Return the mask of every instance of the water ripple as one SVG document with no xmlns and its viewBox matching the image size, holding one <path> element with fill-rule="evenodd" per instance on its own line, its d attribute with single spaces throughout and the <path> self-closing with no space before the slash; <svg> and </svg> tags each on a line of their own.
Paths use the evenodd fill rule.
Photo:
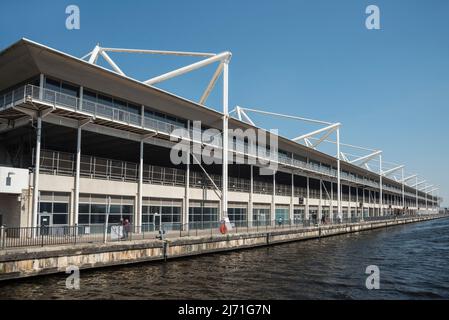
<svg viewBox="0 0 449 320">
<path fill-rule="evenodd" d="M 449 219 L 444 219 L 365 232 L 241 251 L 207 255 L 161 263 L 147 263 L 128 266 L 81 271 L 81 290 L 66 290 L 65 285 L 65 275 L 54 275 L 11 282 L 0 283 L 0 299 L 7 299 L 449 299 L 449 276 L 447 272 L 449 264 Z M 380 268 L 380 290 L 369 290 L 365 288 L 366 267 L 373 264 Z"/>
</svg>

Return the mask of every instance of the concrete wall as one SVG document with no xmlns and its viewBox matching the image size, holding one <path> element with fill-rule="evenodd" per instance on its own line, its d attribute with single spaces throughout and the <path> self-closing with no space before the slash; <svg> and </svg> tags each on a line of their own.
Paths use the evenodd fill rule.
<svg viewBox="0 0 449 320">
<path fill-rule="evenodd" d="M 22 202 L 21 199 L 21 195 L 13 194 L 0 193 L 0 214 L 2 218 L 1 224 L 7 226 L 19 227 L 21 219 L 21 206 Z"/>
</svg>

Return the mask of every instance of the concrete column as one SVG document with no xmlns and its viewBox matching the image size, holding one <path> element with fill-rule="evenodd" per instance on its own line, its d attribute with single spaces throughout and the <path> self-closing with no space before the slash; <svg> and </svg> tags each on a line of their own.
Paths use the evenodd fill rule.
<svg viewBox="0 0 449 320">
<path fill-rule="evenodd" d="M 44 88 L 45 78 L 44 74 L 40 74 L 39 91 L 39 99 L 42 100 L 43 100 Z"/>
<path fill-rule="evenodd" d="M 379 216 L 383 216 L 383 186 L 382 161 L 382 154 L 379 155 L 380 170 L 379 168 L 380 173 L 379 177 Z"/>
<path fill-rule="evenodd" d="M 249 194 L 248 211 L 248 222 L 249 226 L 252 226 L 253 224 L 253 165 L 250 165 L 250 190 Z"/>
<path fill-rule="evenodd" d="M 305 211 L 305 220 L 309 220 L 309 216 L 310 198 L 310 193 L 309 182 L 309 178 L 308 176 L 306 177 L 307 183 L 306 188 L 307 194 L 306 194 Z"/>
<path fill-rule="evenodd" d="M 80 180 L 80 165 L 81 149 L 82 129 L 80 125 L 77 130 L 77 139 L 76 160 L 75 181 L 74 199 L 73 216 L 73 223 L 74 225 L 78 224 L 79 208 L 79 202 Z"/>
<path fill-rule="evenodd" d="M 35 168 L 33 178 L 33 204 L 32 208 L 33 212 L 32 227 L 38 227 L 38 214 L 39 192 L 39 184 L 40 162 L 41 141 L 42 119 L 40 114 L 37 119 L 36 137 L 35 158 Z"/>
<path fill-rule="evenodd" d="M 273 190 L 272 195 L 271 212 L 271 220 L 275 220 L 275 206 L 276 188 L 276 182 L 275 178 L 276 174 L 275 173 L 277 172 L 274 172 L 273 175 Z"/>
<path fill-rule="evenodd" d="M 428 204 L 427 197 L 427 193 L 428 192 L 424 191 L 425 195 L 425 200 L 426 214 L 428 213 Z"/>
<path fill-rule="evenodd" d="M 330 205 L 329 220 L 332 221 L 333 211 L 334 208 L 333 203 L 333 183 L 331 179 L 330 183 L 331 181 L 330 194 L 330 200 L 331 198 Z"/>
<path fill-rule="evenodd" d="M 362 218 L 364 217 L 364 213 L 365 201 L 365 190 L 366 189 L 362 188 L 363 195 L 362 204 Z"/>
<path fill-rule="evenodd" d="M 418 193 L 418 175 L 416 178 L 416 182 L 415 186 L 416 185 L 415 189 L 416 197 L 416 212 L 418 212 L 419 208 Z"/>
<path fill-rule="evenodd" d="M 227 212 L 228 210 L 228 115 L 228 61 L 223 62 L 223 136 L 223 154 L 222 161 L 223 159 L 222 170 L 222 218 L 229 216 Z"/>
<path fill-rule="evenodd" d="M 78 102 L 79 100 L 78 110 L 82 110 L 83 108 L 83 102 L 84 88 L 82 85 L 80 88 L 79 94 L 79 98 Z"/>
<path fill-rule="evenodd" d="M 341 158 L 340 149 L 340 129 L 338 128 L 336 132 L 337 152 L 337 186 L 338 192 L 337 190 L 338 195 L 337 199 L 338 203 L 338 216 L 341 220 L 342 215 L 341 200 L 341 163 L 340 156 Z"/>
<path fill-rule="evenodd" d="M 351 187 L 349 183 L 348 186 L 348 218 L 351 218 Z"/>
<path fill-rule="evenodd" d="M 187 154 L 186 164 L 185 189 L 184 203 L 183 214 L 182 222 L 185 230 L 187 231 L 189 228 L 189 210 L 190 188 L 190 156 L 191 158 L 190 151 L 190 145 L 189 143 L 189 148 Z M 189 137 L 190 135 L 190 120 L 187 121 L 187 127 Z"/>
<path fill-rule="evenodd" d="M 318 215 L 317 220 L 318 218 L 318 224 L 321 224 L 322 214 L 322 186 L 323 182 L 321 178 L 319 181 L 320 186 L 319 193 L 319 200 Z"/>
<path fill-rule="evenodd" d="M 135 227 L 136 225 L 137 227 L 136 232 L 139 233 L 142 229 L 142 219 L 143 191 L 143 180 L 144 158 L 144 141 L 143 138 L 140 142 L 139 155 L 139 173 L 138 188 L 137 203 L 138 207 L 136 211 Z"/>
<path fill-rule="evenodd" d="M 294 174 L 292 170 L 291 179 L 291 191 L 290 208 L 290 223 L 293 224 L 294 216 Z"/>
</svg>

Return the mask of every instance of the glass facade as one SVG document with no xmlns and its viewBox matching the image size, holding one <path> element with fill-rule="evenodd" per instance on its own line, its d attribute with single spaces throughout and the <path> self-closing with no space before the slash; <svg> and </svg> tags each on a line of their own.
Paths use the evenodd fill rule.
<svg viewBox="0 0 449 320">
<path fill-rule="evenodd" d="M 231 222 L 235 224 L 237 226 L 247 226 L 247 205 L 243 203 L 229 203 L 228 206 L 228 216 Z"/>
<path fill-rule="evenodd" d="M 300 224 L 304 221 L 305 215 L 305 210 L 304 206 L 296 207 L 295 205 L 294 210 L 294 223 L 296 224 Z"/>
<path fill-rule="evenodd" d="M 163 113 L 147 109 L 145 109 L 144 112 L 145 117 L 159 121 L 166 122 L 177 126 L 186 127 L 187 125 L 187 121 L 173 116 L 167 115 Z"/>
<path fill-rule="evenodd" d="M 38 224 L 48 226 L 64 226 L 69 225 L 69 200 L 70 196 L 68 193 L 46 192 L 40 192 L 39 201 L 39 209 Z"/>
<path fill-rule="evenodd" d="M 322 209 L 322 217 L 324 217 L 325 221 L 323 222 L 328 223 L 330 222 L 330 207 L 328 206 L 323 206 Z"/>
<path fill-rule="evenodd" d="M 87 225 L 104 224 L 106 221 L 107 210 L 108 196 L 104 195 L 98 195 L 80 194 L 79 212 L 78 221 L 78 225 Z M 109 224 L 119 224 L 122 220 L 127 219 L 132 223 L 134 214 L 134 198 L 130 197 L 123 197 L 111 196 L 110 211 L 108 221 Z"/>
<path fill-rule="evenodd" d="M 334 207 L 333 212 L 333 221 L 336 222 L 338 221 L 338 208 L 336 207 Z"/>
<path fill-rule="evenodd" d="M 275 213 L 275 219 L 277 224 L 279 224 L 288 223 L 289 219 L 289 207 L 287 206 L 276 206 Z"/>
<path fill-rule="evenodd" d="M 181 226 L 182 220 L 182 200 L 170 200 L 151 198 L 143 198 L 142 215 L 142 223 L 143 229 L 148 231 L 155 230 L 159 230 L 162 224 L 163 230 L 179 230 Z"/>
<path fill-rule="evenodd" d="M 122 111 L 131 113 L 137 115 L 141 114 L 141 107 L 138 105 L 124 101 L 124 100 L 119 99 L 90 90 L 84 88 L 83 93 L 83 107 L 88 109 L 92 107 L 92 104 L 98 103 L 98 104 L 107 106 L 115 108 Z"/>
<path fill-rule="evenodd" d="M 254 204 L 253 207 L 253 225 L 257 226 L 265 226 L 270 224 L 270 206 L 268 205 L 258 205 Z"/>
<path fill-rule="evenodd" d="M 309 211 L 309 218 L 311 222 L 311 223 L 316 224 L 318 221 L 318 207 L 314 206 L 310 206 Z"/>
<path fill-rule="evenodd" d="M 189 223 L 191 227 L 198 228 L 208 228 L 218 226 L 219 221 L 219 206 L 218 202 L 194 201 L 190 201 L 189 206 Z"/>
<path fill-rule="evenodd" d="M 343 207 L 342 209 L 342 213 L 343 219 L 347 219 L 348 217 L 348 207 Z"/>
<path fill-rule="evenodd" d="M 68 95 L 75 97 L 79 97 L 79 87 L 69 84 L 65 82 L 49 78 L 46 77 L 44 87 L 46 89 L 55 91 L 63 94 Z"/>
</svg>

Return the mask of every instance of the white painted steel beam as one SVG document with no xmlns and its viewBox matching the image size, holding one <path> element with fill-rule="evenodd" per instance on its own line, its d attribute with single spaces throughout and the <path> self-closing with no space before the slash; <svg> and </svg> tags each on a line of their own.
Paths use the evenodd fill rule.
<svg viewBox="0 0 449 320">
<path fill-rule="evenodd" d="M 222 61 L 230 59 L 232 53 L 228 52 L 224 52 L 208 58 L 181 68 L 172 71 L 145 81 L 143 82 L 148 85 L 153 85 L 167 80 L 184 74 L 198 69 L 218 61 Z"/>
<path fill-rule="evenodd" d="M 137 49 L 114 48 L 113 48 L 102 48 L 102 50 L 109 52 L 131 53 L 151 54 L 166 55 L 184 56 L 203 57 L 212 57 L 216 55 L 217 54 L 211 53 L 193 52 L 175 51 L 159 50 Z"/>
<path fill-rule="evenodd" d="M 415 175 L 412 175 L 408 177 L 402 179 L 401 182 L 405 182 L 404 183 L 412 179 L 417 177 L 417 174 L 413 174 Z"/>
<path fill-rule="evenodd" d="M 416 188 L 418 190 L 417 186 L 418 188 L 418 186 L 423 184 L 428 181 L 424 180 L 420 182 L 417 182 L 411 186 L 409 187 L 414 188 Z"/>
<path fill-rule="evenodd" d="M 350 162 L 351 164 L 358 163 L 360 164 L 358 165 L 364 164 L 371 160 L 372 158 L 376 157 L 376 156 L 381 154 L 382 152 L 383 151 L 379 150 L 372 153 L 358 158 L 351 161 Z"/>
<path fill-rule="evenodd" d="M 199 104 L 204 105 L 209 96 L 217 81 L 222 72 L 223 68 L 223 63 L 220 63 L 212 77 L 208 85 L 199 101 Z"/>
<path fill-rule="evenodd" d="M 36 236 L 37 234 L 36 229 L 38 225 L 38 218 L 39 196 L 39 186 L 40 164 L 41 138 L 42 124 L 42 118 L 38 116 L 37 120 L 36 137 L 35 160 L 35 165 L 33 177 L 33 194 L 32 211 L 33 209 L 32 225 L 34 229 L 33 235 Z"/>
<path fill-rule="evenodd" d="M 336 123 L 334 124 L 333 124 L 323 128 L 315 130 L 315 131 L 302 135 L 292 139 L 292 140 L 296 142 L 316 135 L 320 133 L 332 130 L 332 132 L 334 131 L 342 125 L 340 123 Z"/>
<path fill-rule="evenodd" d="M 333 125 L 331 124 L 333 123 L 324 121 L 311 119 L 302 117 L 288 115 L 277 113 L 259 110 L 258 109 L 246 108 L 242 108 L 241 106 L 241 110 L 257 113 L 268 115 L 292 119 L 299 120 L 312 123 L 327 125 Z"/>
<path fill-rule="evenodd" d="M 380 153 L 379 156 L 380 165 L 379 168 L 379 209 L 380 207 L 379 214 L 381 216 L 383 216 L 383 183 L 382 164 L 382 153 Z"/>
<path fill-rule="evenodd" d="M 434 187 L 434 185 L 426 185 L 425 187 L 419 188 L 419 191 L 425 192 L 427 188 L 428 189 Z"/>
<path fill-rule="evenodd" d="M 223 161 L 222 168 L 222 214 L 221 218 L 228 217 L 228 120 L 229 116 L 228 111 L 228 61 L 226 60 L 223 67 L 223 128 L 222 132 L 223 136 L 222 141 L 223 145 L 222 146 L 223 153 L 222 158 Z"/>
<path fill-rule="evenodd" d="M 90 57 L 88 61 L 89 63 L 94 64 L 96 63 L 101 49 L 99 45 L 96 45 L 94 49 L 92 51 L 90 55 Z"/>
<path fill-rule="evenodd" d="M 245 111 L 240 109 L 240 112 L 246 120 L 250 124 L 254 126 L 256 126 L 254 122 L 252 120 L 247 114 Z"/>
<path fill-rule="evenodd" d="M 116 72 L 124 76 L 126 75 L 124 73 L 117 65 L 109 56 L 104 50 L 101 50 L 100 53 L 103 57 L 111 66 Z"/>
<path fill-rule="evenodd" d="M 384 171 L 381 173 L 385 176 L 387 176 L 405 167 L 405 165 L 401 165 L 399 166 L 398 166 L 394 168 Z"/>
<path fill-rule="evenodd" d="M 116 48 L 103 48 L 98 45 L 96 45 L 92 51 L 80 59 L 89 58 L 88 62 L 92 64 L 96 64 L 99 56 L 101 55 L 112 68 L 116 72 L 123 76 L 127 76 L 106 52 L 127 53 L 152 54 L 181 56 L 202 57 L 205 59 L 172 71 L 152 78 L 143 82 L 144 84 L 151 85 L 173 78 L 206 66 L 215 62 L 220 61 L 220 63 L 201 97 L 199 101 L 200 104 L 204 105 L 222 72 L 224 62 L 229 62 L 232 55 L 230 52 L 223 52 L 218 54 L 198 52 L 186 52 L 176 51 L 154 50 L 134 49 Z"/>
<path fill-rule="evenodd" d="M 312 144 L 312 148 L 315 148 L 320 144 L 336 130 L 339 126 L 337 126 L 335 127 L 330 129 L 317 141 Z"/>
<path fill-rule="evenodd" d="M 340 129 L 341 128 L 337 127 L 336 135 L 337 147 L 337 194 L 338 216 L 341 221 L 342 214 L 341 193 L 341 167 L 340 152 L 341 154 L 340 147 Z"/>
</svg>

